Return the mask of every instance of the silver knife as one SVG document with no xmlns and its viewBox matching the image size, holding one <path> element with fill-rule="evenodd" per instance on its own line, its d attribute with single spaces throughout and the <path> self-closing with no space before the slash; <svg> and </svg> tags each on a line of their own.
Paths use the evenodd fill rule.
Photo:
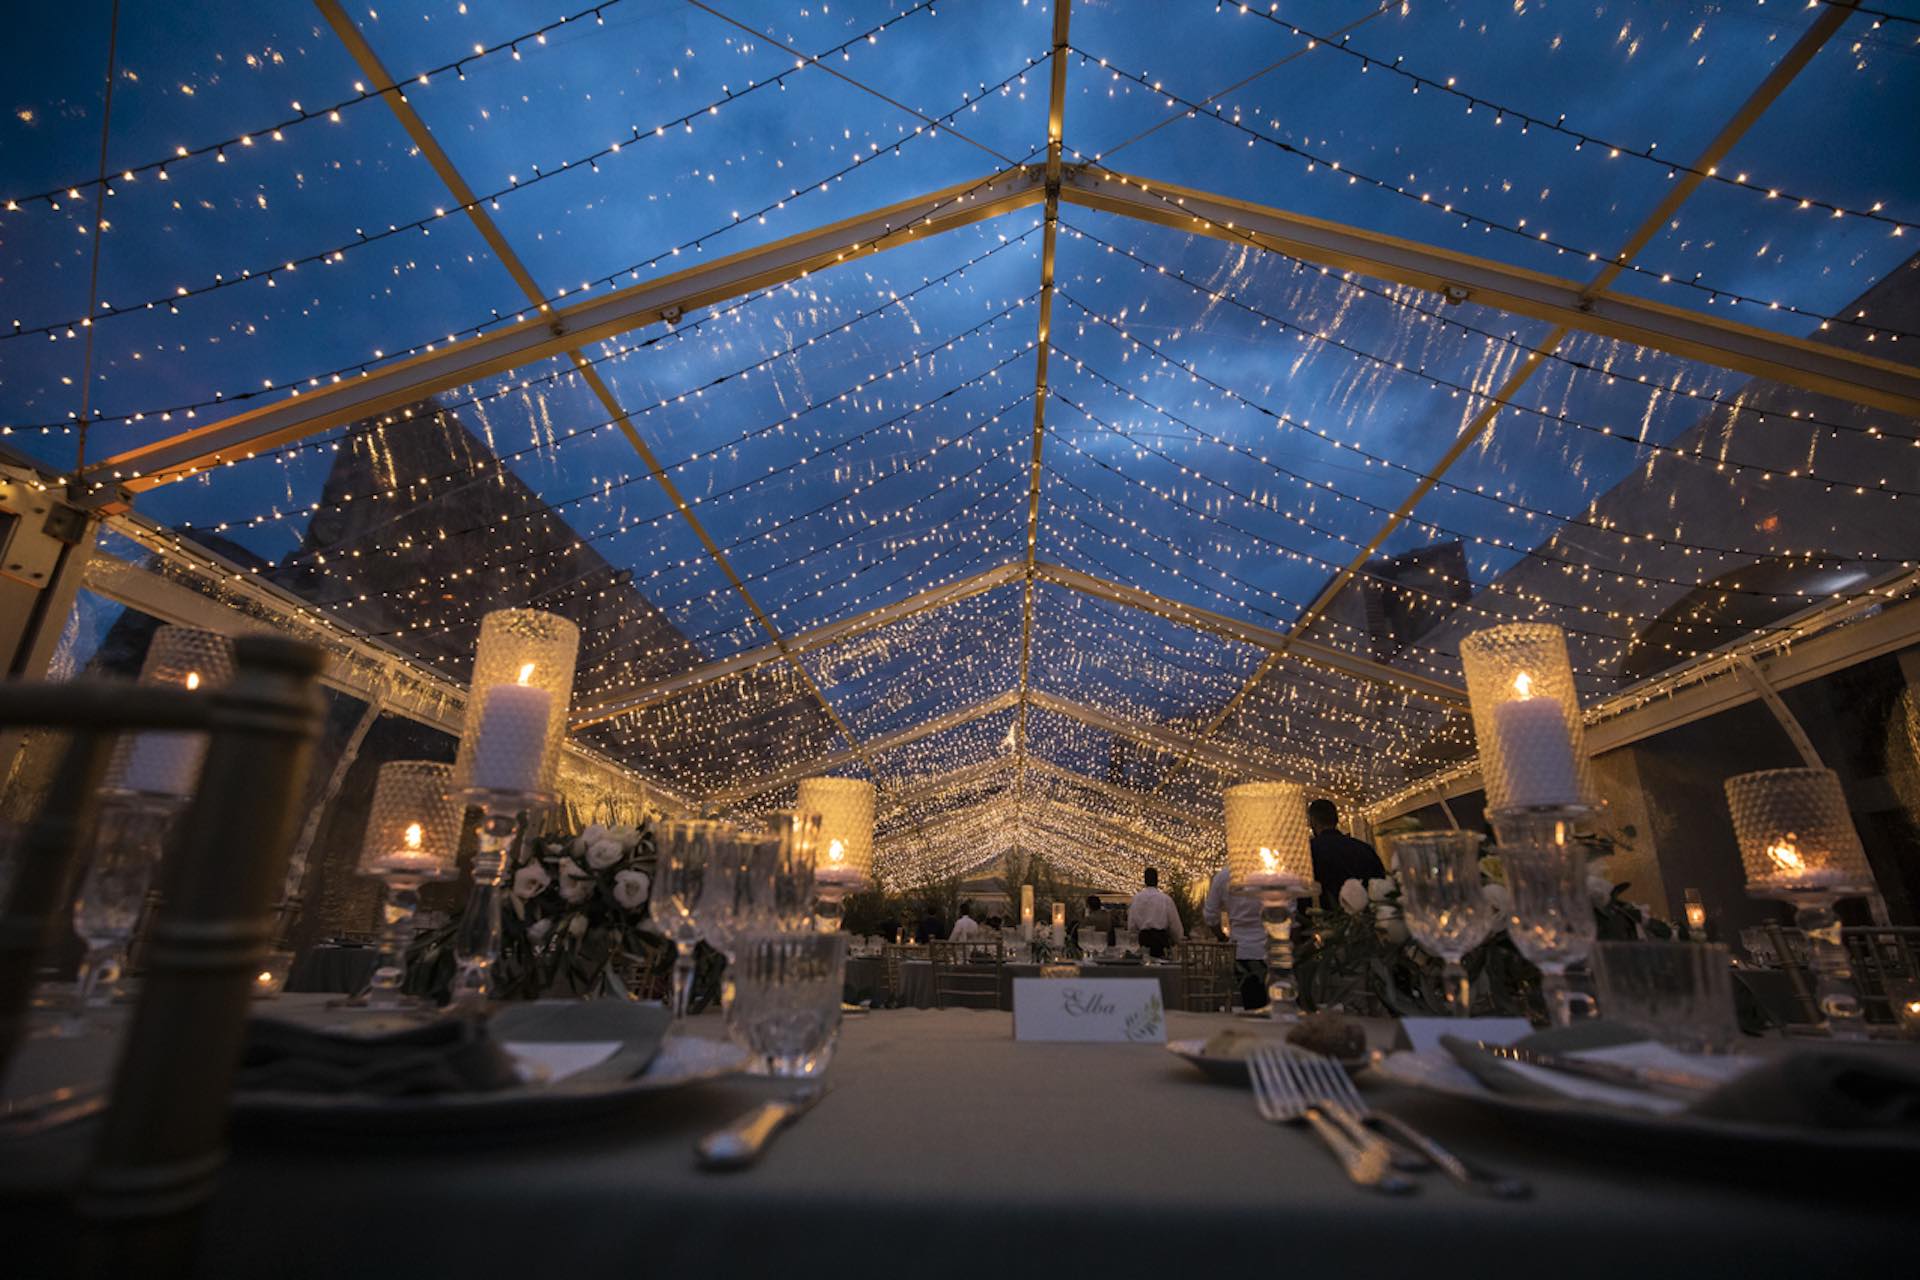
<svg viewBox="0 0 1920 1280">
<path fill-rule="evenodd" d="M 783 1099 L 771 1101 L 755 1108 L 727 1126 L 704 1136 L 696 1144 L 696 1153 L 703 1167 L 711 1169 L 736 1169 L 745 1167 L 757 1160 L 773 1137 L 781 1128 L 809 1110 L 828 1091 L 825 1082 L 804 1086 Z"/>
<path fill-rule="evenodd" d="M 1724 1081 L 1682 1070 L 1628 1064 L 1556 1054 L 1510 1045 L 1494 1045 L 1481 1042 L 1474 1046 L 1493 1057 L 1594 1080 L 1616 1086 L 1691 1100 L 1720 1087 Z"/>
</svg>

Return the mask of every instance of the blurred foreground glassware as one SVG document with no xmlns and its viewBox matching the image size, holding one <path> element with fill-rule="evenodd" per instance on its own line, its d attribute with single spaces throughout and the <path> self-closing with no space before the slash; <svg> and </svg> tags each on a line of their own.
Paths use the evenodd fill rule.
<svg viewBox="0 0 1920 1280">
<path fill-rule="evenodd" d="M 74 902 L 74 929 L 88 947 L 79 971 L 76 1014 L 89 1006 L 111 1002 L 113 989 L 123 976 L 129 945 L 148 907 L 168 830 L 185 799 L 171 794 L 109 793 L 103 801 L 95 833 L 91 859 Z"/>
<path fill-rule="evenodd" d="M 1495 922 L 1494 909 L 1483 894 L 1479 861 L 1483 838 L 1476 831 L 1415 832 L 1388 838 L 1389 856 L 1401 882 L 1403 915 L 1409 932 L 1422 948 L 1443 961 L 1446 997 L 1453 1015 L 1468 1017 L 1471 1004 L 1471 983 L 1462 963 L 1464 956 L 1488 936 Z"/>
<path fill-rule="evenodd" d="M 818 813 L 798 810 L 774 812 L 766 816 L 764 829 L 756 838 L 755 859 L 767 869 L 758 879 L 770 895 L 765 905 L 770 928 L 784 930 L 814 927 L 816 916 L 816 863 L 817 843 L 822 821 Z"/>
<path fill-rule="evenodd" d="M 383 928 L 378 961 L 367 997 L 370 1005 L 389 1008 L 400 1004 L 406 954 L 413 935 L 419 888 L 428 881 L 450 878 L 456 874 L 462 808 L 452 795 L 453 765 L 421 761 L 394 761 L 380 766 L 362 844 L 359 871 L 384 881 Z"/>
<path fill-rule="evenodd" d="M 1510 897 L 1509 936 L 1520 953 L 1541 971 L 1543 992 L 1552 1024 L 1563 1027 L 1573 1021 L 1573 996 L 1567 984 L 1566 969 L 1588 957 L 1598 930 L 1587 888 L 1587 859 L 1576 830 L 1598 814 L 1589 806 L 1542 806 L 1534 808 L 1504 810 L 1491 815 L 1497 834 Z"/>
<path fill-rule="evenodd" d="M 703 912 L 715 838 L 720 825 L 712 820 L 671 820 L 662 825 L 657 842 L 657 858 L 649 912 L 654 925 L 676 946 L 671 1005 L 675 1019 L 685 1019 L 695 966 L 695 949 L 704 929 Z"/>
<path fill-rule="evenodd" d="M 820 1075 L 828 1065 L 840 1027 L 847 940 L 842 932 L 746 932 L 735 939 L 738 957 L 726 1022 L 731 1038 L 755 1055 L 758 1072 L 777 1077 L 806 1077 Z"/>
<path fill-rule="evenodd" d="M 1834 907 L 1840 898 L 1874 894 L 1876 887 L 1837 775 L 1826 769 L 1793 768 L 1754 772 L 1727 779 L 1725 791 L 1751 894 L 1790 902 L 1809 945 L 1809 962 L 1824 1029 L 1836 1037 L 1852 1038 L 1866 1035 L 1864 1017 Z"/>
<path fill-rule="evenodd" d="M 1608 941 L 1595 944 L 1593 970 L 1602 1016 L 1639 1030 L 1670 1046 L 1689 1052 L 1728 1052 L 1737 1041 L 1738 1033 L 1732 987 L 1730 953 L 1724 945 L 1673 941 Z"/>
</svg>

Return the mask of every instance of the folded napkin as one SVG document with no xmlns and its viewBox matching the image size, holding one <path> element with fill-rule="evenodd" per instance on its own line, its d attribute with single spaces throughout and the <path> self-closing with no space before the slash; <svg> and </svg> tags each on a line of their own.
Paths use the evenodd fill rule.
<svg viewBox="0 0 1920 1280">
<path fill-rule="evenodd" d="M 391 1097 L 498 1090 L 519 1083 L 512 1057 L 490 1036 L 483 1021 L 464 1017 L 445 1017 L 398 1031 L 376 1035 L 354 1035 L 268 1018 L 250 1020 L 235 1088 L 241 1091 L 279 1091 L 368 1094 Z"/>
<path fill-rule="evenodd" d="M 1864 1129 L 1909 1134 L 1920 1133 L 1920 1062 L 1890 1060 L 1890 1053 L 1803 1050 L 1788 1053 L 1757 1067 L 1690 1106 L 1691 1114 L 1721 1120 L 1835 1129 Z"/>
</svg>

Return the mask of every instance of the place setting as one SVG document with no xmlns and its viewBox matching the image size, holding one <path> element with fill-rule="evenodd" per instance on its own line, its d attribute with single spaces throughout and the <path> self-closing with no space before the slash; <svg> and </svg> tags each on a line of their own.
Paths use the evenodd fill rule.
<svg viewBox="0 0 1920 1280">
<path fill-rule="evenodd" d="M 1470 5 L 1174 0 L 593 0 L 544 12 L 517 1 L 75 3 L 15 7 L 0 139 L 0 1218 L 10 1275 L 321 1278 L 635 1266 L 699 1276 L 865 1267 L 936 1277 L 1110 1269 L 1464 1274 L 1527 1259 L 1568 1275 L 1881 1273 L 1911 1254 L 1906 1170 L 1920 1157 L 1920 559 L 1920 0 Z M 796 1261 L 831 1226 L 832 1261 Z"/>
</svg>

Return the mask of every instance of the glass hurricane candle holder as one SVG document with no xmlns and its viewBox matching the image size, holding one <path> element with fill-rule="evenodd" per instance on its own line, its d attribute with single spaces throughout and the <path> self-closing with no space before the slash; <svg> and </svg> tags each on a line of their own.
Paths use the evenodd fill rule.
<svg viewBox="0 0 1920 1280">
<path fill-rule="evenodd" d="M 1316 891 L 1312 880 L 1311 833 L 1306 819 L 1304 791 L 1298 784 L 1285 782 L 1256 782 L 1230 787 L 1222 794 L 1230 880 L 1235 886 L 1260 897 L 1267 950 L 1268 1016 L 1280 1021 L 1299 1017 L 1291 937 L 1295 901 Z"/>
<path fill-rule="evenodd" d="M 105 784 L 108 791 L 184 801 L 196 790 L 208 739 L 204 733 L 156 730 L 120 736 Z M 234 674 L 233 638 L 222 633 L 187 626 L 163 625 L 153 633 L 139 676 L 140 684 L 212 691 L 228 685 Z"/>
<path fill-rule="evenodd" d="M 1809 941 L 1809 960 L 1824 1028 L 1832 1035 L 1849 1038 L 1866 1035 L 1864 1018 L 1834 907 L 1838 899 L 1875 893 L 1873 876 L 1852 821 L 1839 777 L 1827 769 L 1793 768 L 1755 772 L 1728 778 L 1725 789 L 1749 890 L 1755 896 L 1779 899 L 1794 906 L 1797 924 Z"/>
<path fill-rule="evenodd" d="M 1488 809 L 1585 804 L 1594 796 L 1583 740 L 1583 726 L 1563 630 L 1550 624 L 1517 623 L 1491 627 L 1468 635 L 1460 644 Z"/>
<path fill-rule="evenodd" d="M 362 844 L 359 871 L 384 881 L 383 928 L 380 952 L 369 993 L 369 1004 L 388 1007 L 398 1004 L 420 887 L 428 881 L 449 878 L 456 873 L 462 809 L 452 794 L 452 765 L 417 761 L 394 761 L 380 767 Z"/>
<path fill-rule="evenodd" d="M 454 774 L 456 787 L 526 794 L 551 793 L 555 788 L 559 750 L 565 738 L 579 645 L 579 628 L 568 619 L 537 609 L 501 609 L 489 613 L 482 619 Z"/>
<path fill-rule="evenodd" d="M 1542 992 L 1552 1025 L 1565 1026 L 1572 1023 L 1574 999 L 1566 978 L 1567 968 L 1586 959 L 1597 937 L 1597 921 L 1587 886 L 1587 851 L 1580 835 L 1599 815 L 1598 807 L 1574 805 L 1509 809 L 1491 814 L 1510 897 L 1509 936 L 1518 951 L 1542 972 Z"/>
<path fill-rule="evenodd" d="M 1489 935 L 1495 922 L 1494 911 L 1483 892 L 1479 863 L 1483 837 L 1470 831 L 1416 832 L 1388 838 L 1388 857 L 1401 882 L 1403 914 L 1408 931 L 1423 949 L 1442 960 L 1444 990 L 1452 1014 L 1467 1017 L 1472 1003 L 1470 983 L 1462 958 Z"/>
<path fill-rule="evenodd" d="M 871 880 L 875 795 L 873 784 L 862 779 L 838 777 L 814 777 L 799 782 L 795 809 L 820 815 L 815 876 L 818 901 L 817 925 L 821 932 L 838 931 L 841 920 L 844 897 L 865 887 Z"/>
</svg>

